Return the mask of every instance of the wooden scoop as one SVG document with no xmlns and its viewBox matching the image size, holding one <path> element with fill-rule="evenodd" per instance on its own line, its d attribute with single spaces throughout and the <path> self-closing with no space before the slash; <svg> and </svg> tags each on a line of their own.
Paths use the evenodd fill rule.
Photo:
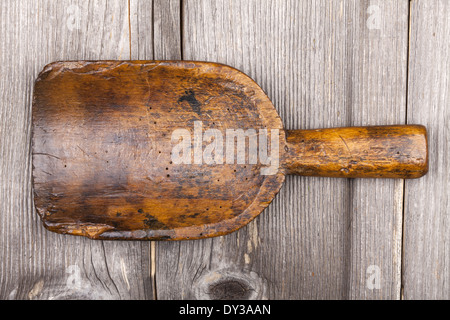
<svg viewBox="0 0 450 320">
<path fill-rule="evenodd" d="M 269 205 L 281 187 L 286 174 L 328 177 L 359 178 L 417 178 L 428 172 L 426 128 L 416 125 L 338 128 L 315 130 L 284 130 L 282 122 L 270 100 L 259 86 L 246 75 L 231 67 L 214 63 L 179 61 L 79 61 L 52 63 L 44 68 L 34 85 L 32 150 L 34 198 L 36 209 L 47 229 L 55 232 L 86 236 L 93 239 L 119 239 L 174 240 L 203 238 L 228 234 L 247 224 Z"/>
</svg>

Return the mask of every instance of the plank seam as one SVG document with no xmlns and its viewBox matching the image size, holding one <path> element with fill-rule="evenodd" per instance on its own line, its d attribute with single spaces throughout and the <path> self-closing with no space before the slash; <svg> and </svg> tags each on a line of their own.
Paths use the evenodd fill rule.
<svg viewBox="0 0 450 320">
<path fill-rule="evenodd" d="M 406 180 L 403 180 L 403 188 L 402 211 L 402 236 L 401 251 L 400 274 L 400 286 L 399 299 L 404 301 L 404 274 L 405 244 L 405 217 L 406 195 Z M 409 83 L 409 64 L 410 60 L 411 38 L 411 1 L 408 1 L 408 15 L 407 19 L 408 31 L 407 29 L 408 37 L 407 46 L 406 69 L 406 78 L 405 89 L 406 93 L 405 100 L 405 124 L 408 124 L 408 105 Z"/>
<path fill-rule="evenodd" d="M 152 24 L 152 58 L 155 59 L 155 1 L 152 1 L 151 12 Z"/>
<path fill-rule="evenodd" d="M 183 41 L 184 29 L 184 0 L 180 0 L 180 52 L 181 60 L 184 60 L 184 45 Z"/>
<path fill-rule="evenodd" d="M 130 1 L 132 0 L 128 0 L 128 19 L 129 37 L 129 53 L 130 61 L 132 58 L 132 52 L 131 47 L 132 49 L 131 30 L 131 6 Z"/>
</svg>

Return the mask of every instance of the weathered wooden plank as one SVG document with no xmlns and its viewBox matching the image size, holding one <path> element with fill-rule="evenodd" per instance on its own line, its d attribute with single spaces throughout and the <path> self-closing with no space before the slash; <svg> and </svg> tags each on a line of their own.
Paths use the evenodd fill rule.
<svg viewBox="0 0 450 320">
<path fill-rule="evenodd" d="M 154 48 L 155 58 L 159 59 L 172 60 L 181 59 L 181 11 L 180 0 L 154 0 L 153 12 L 154 20 Z"/>
<path fill-rule="evenodd" d="M 403 183 L 399 181 L 366 181 L 288 177 L 285 186 L 268 209 L 246 227 L 233 234 L 224 237 L 190 242 L 166 243 L 158 245 L 157 278 L 158 297 L 162 299 L 187 298 L 271 298 L 282 299 L 345 298 L 398 298 L 400 283 L 401 204 Z M 287 129 L 304 129 L 335 126 L 403 123 L 405 117 L 407 25 L 407 1 L 376 2 L 381 21 L 369 21 L 372 1 L 333 2 L 323 1 L 185 1 L 183 5 L 183 59 L 206 60 L 226 63 L 244 71 L 257 81 L 268 94 L 280 113 Z M 366 283 L 374 264 L 382 271 L 382 285 L 379 290 Z"/>
<path fill-rule="evenodd" d="M 140 0 L 136 3 L 138 8 L 136 22 L 136 27 L 139 32 L 136 44 L 133 44 L 133 49 L 138 48 L 137 54 L 139 59 L 144 60 L 182 60 L 181 35 L 181 0 L 153 0 L 152 2 L 144 0 Z M 154 294 L 157 299 L 163 299 L 167 298 L 166 291 L 177 292 L 181 287 L 171 287 L 167 289 L 167 285 L 173 284 L 173 280 L 169 281 L 174 275 L 167 276 L 167 272 L 174 269 L 166 269 L 171 267 L 167 262 L 167 257 L 170 257 L 169 261 L 176 261 L 178 257 L 182 259 L 187 258 L 184 256 L 177 256 L 180 251 L 177 247 L 183 242 L 173 242 L 169 244 L 164 242 L 152 242 L 151 249 L 152 278 L 154 282 L 156 290 Z M 151 44 L 148 34 L 152 33 Z M 158 286 L 162 286 L 161 296 Z"/>
<path fill-rule="evenodd" d="M 134 0 L 131 2 L 132 32 L 132 58 L 143 60 L 178 60 L 182 59 L 181 52 L 181 12 L 180 0 L 155 0 L 151 1 L 141 0 Z M 159 285 L 166 283 L 166 278 L 161 275 L 157 270 L 164 270 L 167 266 L 164 262 L 167 255 L 173 256 L 175 253 L 171 247 L 167 248 L 164 243 L 152 242 L 151 247 L 150 259 L 152 268 L 151 278 L 157 289 Z M 154 291 L 154 297 L 160 299 L 158 291 Z M 163 262 L 161 265 L 159 261 Z"/>
<path fill-rule="evenodd" d="M 406 106 L 407 53 L 408 41 L 408 1 L 367 1 L 352 9 L 352 24 L 359 25 L 352 32 L 352 55 L 347 57 L 347 64 L 352 64 L 352 84 L 348 89 L 351 93 L 351 125 L 386 124 L 401 124 L 405 122 Z M 403 206 L 403 180 L 384 180 L 356 179 L 351 182 L 350 224 L 349 279 L 349 298 L 362 299 L 399 299 L 401 283 L 402 218 Z"/>
<path fill-rule="evenodd" d="M 158 290 L 161 298 L 186 297 L 215 298 L 225 297 L 320 298 L 398 298 L 402 199 L 402 182 L 364 181 L 340 182 L 329 179 L 288 177 L 285 187 L 269 209 L 250 225 L 233 236 L 208 240 L 158 244 Z M 149 298 L 153 297 L 150 264 L 156 264 L 156 255 L 145 244 L 96 242 L 51 234 L 43 230 L 32 208 L 29 151 L 31 90 L 34 78 L 45 63 L 61 59 L 124 59 L 130 50 L 129 38 L 125 34 L 129 24 L 123 13 L 128 4 L 116 1 L 98 4 L 69 1 L 24 1 L 19 5 L 12 1 L 2 1 L 0 5 L 0 75 L 0 121 L 0 249 L 0 298 L 106 298 Z M 404 54 L 404 2 L 295 3 L 251 2 L 247 4 L 234 1 L 229 3 L 184 3 L 184 55 L 186 59 L 213 60 L 231 64 L 247 72 L 261 84 L 278 107 L 287 128 L 313 128 L 337 125 L 360 125 L 403 122 Z M 427 178 L 406 182 L 405 243 L 403 278 L 405 298 L 448 298 L 448 208 L 448 132 L 448 80 L 448 4 L 444 1 L 423 2 L 413 1 L 411 5 L 411 41 L 408 122 L 426 124 L 430 131 L 431 170 Z M 131 58 L 153 59 L 152 18 L 155 6 L 149 1 L 131 0 Z M 176 59 L 180 56 L 177 27 L 172 27 L 170 36 L 176 44 L 166 45 L 157 59 Z M 369 289 L 367 280 L 372 283 L 378 267 L 381 274 L 381 289 Z M 176 0 L 170 4 L 175 16 L 180 14 Z M 161 19 L 161 25 L 173 25 L 177 20 Z M 132 32 L 139 25 L 144 32 Z"/>
<path fill-rule="evenodd" d="M 154 48 L 153 35 L 154 34 L 153 27 L 153 0 L 146 1 L 130 0 L 130 18 L 131 40 L 131 59 L 135 60 L 142 59 L 153 59 Z"/>
<path fill-rule="evenodd" d="M 428 127 L 429 137 L 429 173 L 425 178 L 406 182 L 405 197 L 403 292 L 403 299 L 450 299 L 450 170 L 449 156 L 450 140 L 450 110 L 449 106 L 450 96 L 450 3 L 444 0 L 438 1 L 417 1 L 411 1 L 410 36 L 410 45 L 407 119 L 408 123 L 422 123 Z"/>
<path fill-rule="evenodd" d="M 0 205 L 1 209 L 0 222 L 0 245 L 1 249 L 0 270 L 0 298 L 5 299 L 99 299 L 107 298 L 134 299 L 149 299 L 153 298 L 150 263 L 150 243 L 97 242 L 77 237 L 62 236 L 44 230 L 34 210 L 31 198 L 30 125 L 30 111 L 33 83 L 38 73 L 45 64 L 57 60 L 96 59 L 130 59 L 129 16 L 127 1 L 31 1 L 2 1 L 0 5 L 1 20 L 0 25 L 1 41 L 0 61 L 2 77 L 0 81 L 0 155 Z"/>
<path fill-rule="evenodd" d="M 155 59 L 158 60 L 181 60 L 181 25 L 180 0 L 155 0 L 151 1 L 143 0 L 131 0 L 131 17 L 132 51 L 132 59 L 149 60 Z"/>
</svg>

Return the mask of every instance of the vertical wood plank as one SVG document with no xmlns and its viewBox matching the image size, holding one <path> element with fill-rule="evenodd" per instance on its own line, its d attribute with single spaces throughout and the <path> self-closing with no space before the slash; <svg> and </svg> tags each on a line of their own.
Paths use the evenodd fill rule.
<svg viewBox="0 0 450 320">
<path fill-rule="evenodd" d="M 254 299 L 259 298 L 282 299 L 398 298 L 400 283 L 401 204 L 403 183 L 399 181 L 357 181 L 295 177 L 287 177 L 285 185 L 270 207 L 247 226 L 235 233 L 224 237 L 196 241 L 160 244 L 157 265 L 157 279 L 158 297 L 162 299 L 222 298 Z M 216 61 L 231 65 L 249 74 L 267 92 L 283 119 L 287 129 L 328 127 L 363 124 L 403 123 L 405 118 L 407 23 L 407 1 L 376 2 L 381 19 L 376 29 L 368 26 L 372 1 L 205 1 L 183 1 L 183 59 Z M 382 286 L 379 290 L 366 288 L 367 268 L 372 265 L 380 266 L 382 273 Z"/>
<path fill-rule="evenodd" d="M 181 13 L 180 0 L 155 0 L 153 9 L 154 19 L 154 28 L 155 32 L 154 35 L 155 59 L 172 60 L 178 60 L 182 59 L 181 54 Z"/>
<path fill-rule="evenodd" d="M 421 123 L 427 126 L 429 147 L 429 172 L 424 178 L 406 182 L 405 204 L 404 243 L 403 299 L 450 299 L 450 168 L 449 158 L 450 140 L 450 106 L 450 3 L 444 0 L 438 1 L 416 1 L 411 1 L 409 74 L 408 85 L 408 123 Z"/>
<path fill-rule="evenodd" d="M 132 0 L 131 4 L 132 30 L 132 58 L 143 60 L 178 60 L 182 59 L 181 45 L 181 0 L 155 0 L 151 1 L 143 0 Z M 181 243 L 174 242 L 171 246 L 163 242 L 151 242 L 151 248 L 150 259 L 152 267 L 152 280 L 155 286 L 154 298 L 161 299 L 166 297 L 164 290 L 160 292 L 159 287 L 160 285 L 163 289 L 168 282 L 165 273 L 170 266 L 167 263 L 166 257 L 169 256 L 173 259 L 179 258 L 184 260 L 185 256 L 177 256 L 179 249 L 173 249 Z M 178 291 L 179 287 L 172 287 L 168 290 L 175 292 Z"/>
<path fill-rule="evenodd" d="M 98 59 L 130 59 L 129 19 L 128 2 L 119 0 L 109 1 L 36 1 L 28 0 L 19 2 L 6 0 L 0 3 L 0 29 L 1 37 L 0 66 L 2 76 L 0 80 L 0 184 L 1 188 L 0 199 L 0 255 L 0 299 L 145 299 L 153 297 L 149 256 L 151 247 L 148 243 L 91 241 L 80 237 L 64 236 L 45 231 L 33 209 L 31 190 L 30 131 L 31 99 L 34 80 L 45 64 L 57 60 Z"/>
<path fill-rule="evenodd" d="M 55 235 L 43 230 L 32 208 L 30 176 L 31 168 L 29 153 L 31 91 L 35 76 L 46 62 L 65 59 L 178 59 L 182 55 L 176 16 L 181 15 L 179 1 L 130 1 L 131 54 L 126 0 L 92 3 L 73 1 L 52 2 L 42 1 L 0 2 L 0 72 L 3 76 L 0 82 L 0 211 L 0 298 L 22 299 L 69 298 L 149 298 L 154 297 L 151 264 L 158 265 L 157 282 L 159 298 L 398 298 L 399 291 L 402 188 L 401 181 L 362 180 L 342 181 L 327 179 L 288 177 L 286 184 L 269 209 L 247 227 L 230 236 L 199 241 L 155 244 L 156 252 L 146 243 L 94 242 L 85 239 Z M 408 1 L 320 2 L 222 2 L 186 2 L 183 7 L 183 51 L 185 59 L 212 60 L 230 64 L 248 73 L 267 91 L 289 129 L 403 122 L 405 99 L 405 9 Z M 411 1 L 411 40 L 408 107 L 408 122 L 427 124 L 430 134 L 430 172 L 426 178 L 406 182 L 405 235 L 403 278 L 405 298 L 449 298 L 448 222 L 448 137 L 448 94 L 449 10 L 446 1 Z M 372 266 L 381 268 L 381 288 L 370 289 L 366 282 L 377 271 Z"/>
<path fill-rule="evenodd" d="M 142 0 L 130 0 L 130 17 L 131 39 L 131 59 L 135 60 L 144 59 L 153 60 L 154 50 L 154 39 L 153 16 L 153 9 L 154 1 L 150 0 L 146 1 Z"/>
<path fill-rule="evenodd" d="M 151 60 L 181 60 L 181 25 L 180 0 L 155 0 L 151 1 L 145 0 L 131 0 L 132 59 Z"/>
<path fill-rule="evenodd" d="M 347 63 L 352 63 L 351 107 L 351 125 L 373 125 L 404 124 L 406 113 L 406 98 L 408 31 L 408 1 L 372 1 L 350 8 L 353 24 L 360 26 L 353 30 L 352 56 L 347 58 Z M 350 224 L 349 277 L 349 299 L 400 299 L 401 281 L 403 190 L 403 179 L 356 179 L 351 182 Z"/>
</svg>

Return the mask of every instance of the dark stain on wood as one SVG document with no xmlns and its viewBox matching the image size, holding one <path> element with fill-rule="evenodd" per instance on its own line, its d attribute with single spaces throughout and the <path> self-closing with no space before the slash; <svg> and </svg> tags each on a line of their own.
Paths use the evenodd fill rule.
<svg viewBox="0 0 450 320">
<path fill-rule="evenodd" d="M 145 216 L 144 222 L 145 226 L 151 229 L 154 229 L 165 230 L 169 228 L 163 223 L 162 223 L 155 218 L 151 215 L 147 213 Z"/>
<path fill-rule="evenodd" d="M 275 197 L 285 177 L 281 171 L 272 176 L 253 175 L 262 165 L 245 166 L 236 164 L 211 165 L 189 164 L 173 164 L 171 158 L 172 132 L 177 129 L 193 130 L 194 121 L 202 121 L 204 130 L 214 127 L 220 129 L 274 128 L 282 131 L 281 143 L 284 139 L 281 120 L 264 92 L 248 77 L 235 69 L 218 64 L 208 63 L 156 61 L 77 61 L 73 62 L 57 62 L 46 66 L 36 81 L 33 100 L 33 179 L 35 206 L 46 227 L 52 231 L 87 236 L 94 239 L 194 239 L 226 234 L 248 223 L 268 205 L 266 199 Z M 65 195 L 53 199 L 51 194 Z"/>
<path fill-rule="evenodd" d="M 401 126 L 284 131 L 281 120 L 269 99 L 257 84 L 244 74 L 233 68 L 215 63 L 178 61 L 74 61 L 52 63 L 44 68 L 35 83 L 33 100 L 32 123 L 33 192 L 36 209 L 47 229 L 57 232 L 86 236 L 93 239 L 168 240 L 197 239 L 227 234 L 247 224 L 269 205 L 283 184 L 285 174 L 348 177 L 416 178 L 427 172 L 427 158 L 426 131 L 422 126 Z M 204 129 L 266 129 L 279 131 L 280 166 L 274 175 L 261 175 L 262 164 L 174 164 L 171 157 L 172 133 L 177 129 L 187 129 L 192 133 L 195 121 L 201 121 Z"/>
<path fill-rule="evenodd" d="M 185 90 L 185 95 L 181 96 L 178 101 L 180 103 L 184 101 L 188 102 L 194 112 L 201 116 L 201 106 L 200 102 L 196 99 L 195 94 L 193 90 L 187 90 L 186 92 Z"/>
<path fill-rule="evenodd" d="M 210 284 L 209 289 L 209 295 L 212 300 L 248 300 L 251 295 L 251 291 L 255 289 L 249 287 L 248 284 L 238 279 L 227 279 L 214 283 Z"/>
</svg>

